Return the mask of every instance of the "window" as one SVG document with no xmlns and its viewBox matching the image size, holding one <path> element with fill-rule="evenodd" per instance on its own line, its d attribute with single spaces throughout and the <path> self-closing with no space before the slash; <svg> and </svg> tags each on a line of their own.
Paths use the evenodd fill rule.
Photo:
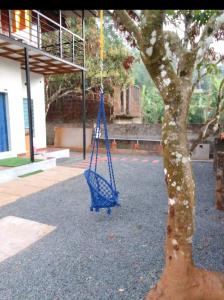
<svg viewBox="0 0 224 300">
<path fill-rule="evenodd" d="M 28 106 L 28 100 L 27 98 L 23 98 L 23 103 L 24 119 L 24 124 L 26 133 L 29 132 L 29 121 Z M 33 130 L 33 136 L 34 134 L 34 112 L 33 103 L 33 99 L 31 99 L 32 116 Z"/>
</svg>

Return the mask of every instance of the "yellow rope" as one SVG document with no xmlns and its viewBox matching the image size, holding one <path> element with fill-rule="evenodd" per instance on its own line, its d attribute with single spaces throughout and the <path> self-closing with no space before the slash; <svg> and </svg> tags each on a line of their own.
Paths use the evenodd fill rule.
<svg viewBox="0 0 224 300">
<path fill-rule="evenodd" d="M 103 63 L 103 59 L 104 45 L 104 39 L 103 24 L 103 10 L 100 10 L 100 58 Z"/>
<path fill-rule="evenodd" d="M 101 73 L 100 71 L 101 83 L 101 87 L 103 91 L 103 66 L 104 50 L 104 40 L 103 23 L 103 10 L 100 10 L 100 67 Z"/>
</svg>

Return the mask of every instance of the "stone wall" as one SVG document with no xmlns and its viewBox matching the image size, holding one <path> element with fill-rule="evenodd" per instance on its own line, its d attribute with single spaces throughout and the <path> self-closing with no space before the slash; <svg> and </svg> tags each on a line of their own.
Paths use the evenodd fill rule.
<svg viewBox="0 0 224 300">
<path fill-rule="evenodd" d="M 71 94 L 66 96 L 59 101 L 52 103 L 47 114 L 47 119 L 46 119 L 49 124 L 50 122 L 57 123 L 82 123 L 82 94 Z M 96 122 L 98 109 L 99 105 L 99 93 L 92 93 L 87 95 L 86 96 L 86 118 L 91 126 Z M 105 109 L 108 122 L 110 122 L 112 111 L 110 100 L 106 95 L 105 98 Z"/>
<path fill-rule="evenodd" d="M 125 136 L 129 137 L 136 136 L 149 139 L 161 139 L 161 124 L 110 124 L 109 123 L 108 128 L 109 134 L 112 136 Z M 187 128 L 187 133 L 189 141 L 191 141 L 195 139 L 200 131 L 202 124 L 189 124 Z M 208 139 L 208 143 L 213 142 L 214 138 L 212 137 Z"/>
<path fill-rule="evenodd" d="M 131 145 L 132 149 L 135 145 L 133 144 L 136 142 L 126 141 L 122 141 L 118 139 L 120 138 L 135 139 L 139 138 L 140 139 L 146 139 L 151 141 L 140 141 L 139 143 L 140 149 L 145 150 L 151 152 L 156 152 L 152 149 L 159 149 L 158 155 L 161 151 L 159 146 L 161 138 L 161 124 L 109 124 L 108 127 L 109 136 L 112 138 L 117 138 L 117 148 L 126 148 Z M 190 147 L 192 141 L 196 139 L 201 128 L 202 124 L 190 124 L 187 129 L 187 133 L 189 144 Z M 207 154 L 208 158 L 213 156 L 213 148 L 214 137 L 211 136 L 206 142 L 201 142 L 210 145 L 209 153 Z M 195 159 L 203 159 L 203 152 L 205 147 L 202 144 L 201 146 L 203 150 L 197 148 L 197 153 L 194 152 L 192 158 Z"/>
<path fill-rule="evenodd" d="M 62 100 L 52 103 L 48 112 L 46 120 L 47 138 L 47 145 L 54 145 L 54 139 L 55 135 L 54 128 L 56 127 L 79 128 L 83 126 L 82 120 L 83 116 L 82 109 L 82 94 L 72 94 L 70 95 L 66 95 Z M 99 93 L 89 93 L 86 97 L 86 128 L 93 128 L 95 122 L 96 123 L 99 104 Z M 106 95 L 105 97 L 105 109 L 108 123 L 112 122 L 111 121 L 112 110 L 110 100 Z"/>
<path fill-rule="evenodd" d="M 109 124 L 108 127 L 108 131 L 110 136 L 125 137 L 136 137 L 157 139 L 161 139 L 161 124 Z"/>
<path fill-rule="evenodd" d="M 159 144 L 159 140 L 161 140 L 161 124 L 112 124 L 108 123 L 108 129 L 109 137 L 114 138 L 133 139 L 137 138 L 141 139 L 141 138 L 145 139 L 152 140 L 151 144 L 145 142 L 141 142 L 142 149 L 147 150 L 153 148 L 155 145 L 155 140 L 157 140 L 157 144 Z M 78 128 L 82 127 L 82 122 L 74 121 L 65 123 L 61 121 L 57 121 L 51 122 L 47 121 L 47 143 L 51 146 L 54 142 L 54 127 L 71 127 Z M 200 124 L 192 124 L 188 126 L 187 132 L 188 138 L 190 142 L 197 137 L 197 133 L 198 134 L 202 125 Z M 134 146 L 134 142 L 124 141 L 119 141 L 118 148 L 129 148 Z M 213 143 L 214 139 L 212 136 L 206 143 L 210 143 L 210 157 L 214 156 L 213 155 Z M 93 128 L 93 123 L 95 123 L 96 119 L 92 120 L 87 120 L 87 128 Z M 102 133 L 103 136 L 103 130 Z"/>
</svg>

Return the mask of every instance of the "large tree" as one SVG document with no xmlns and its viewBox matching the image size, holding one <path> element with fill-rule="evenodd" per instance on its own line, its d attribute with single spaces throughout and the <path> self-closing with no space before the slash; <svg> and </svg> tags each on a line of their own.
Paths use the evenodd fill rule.
<svg viewBox="0 0 224 300">
<path fill-rule="evenodd" d="M 224 11 L 176 11 L 150 10 L 136 11 L 114 10 L 115 21 L 119 29 L 129 33 L 130 38 L 135 41 L 143 62 L 163 99 L 164 105 L 164 117 L 162 129 L 162 141 L 163 147 L 165 180 L 167 185 L 168 199 L 168 215 L 165 253 L 166 261 L 164 271 L 157 285 L 147 294 L 147 299 L 198 300 L 224 300 L 224 278 L 223 274 L 196 268 L 193 263 L 192 252 L 192 240 L 194 231 L 195 205 L 195 186 L 188 146 L 187 135 L 187 118 L 192 95 L 195 86 L 193 76 L 209 53 L 209 49 L 214 37 L 223 37 Z M 183 29 L 183 36 L 178 35 L 175 31 L 166 31 L 166 23 L 173 24 L 175 28 Z"/>
</svg>

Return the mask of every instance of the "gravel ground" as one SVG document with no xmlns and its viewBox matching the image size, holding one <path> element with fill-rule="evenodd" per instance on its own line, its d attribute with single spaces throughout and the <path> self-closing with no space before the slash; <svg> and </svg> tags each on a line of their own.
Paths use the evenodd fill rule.
<svg viewBox="0 0 224 300">
<path fill-rule="evenodd" d="M 149 289 L 158 279 L 161 273 L 164 261 L 163 254 L 163 249 L 165 234 L 165 224 L 167 212 L 167 202 L 165 186 L 163 179 L 163 166 L 161 157 L 126 156 L 127 160 L 120 160 L 121 156 L 113 156 L 118 159 L 114 162 L 115 173 L 118 189 L 121 195 L 121 207 L 113 208 L 111 217 L 103 210 L 98 213 L 90 213 L 89 208 L 90 201 L 88 188 L 83 175 L 58 184 L 43 191 L 24 198 L 12 204 L 0 209 L 0 217 L 11 215 L 21 217 L 56 226 L 56 230 L 17 255 L 8 259 L 0 264 L 0 300 L 28 300 L 32 299 L 45 300 L 88 300 L 92 299 L 101 300 L 141 300 Z M 211 163 L 194 162 L 193 164 L 197 187 L 197 198 L 196 221 L 197 229 L 194 240 L 194 257 L 196 265 L 218 271 L 224 271 L 224 260 L 223 256 L 224 242 L 224 214 L 216 210 L 214 206 L 214 175 Z M 64 165 L 76 164 L 80 157 L 61 160 L 59 164 Z M 105 171 L 105 162 L 100 162 L 100 169 Z M 158 163 L 151 162 L 158 159 Z M 139 160 L 133 161 L 134 157 Z"/>
</svg>

